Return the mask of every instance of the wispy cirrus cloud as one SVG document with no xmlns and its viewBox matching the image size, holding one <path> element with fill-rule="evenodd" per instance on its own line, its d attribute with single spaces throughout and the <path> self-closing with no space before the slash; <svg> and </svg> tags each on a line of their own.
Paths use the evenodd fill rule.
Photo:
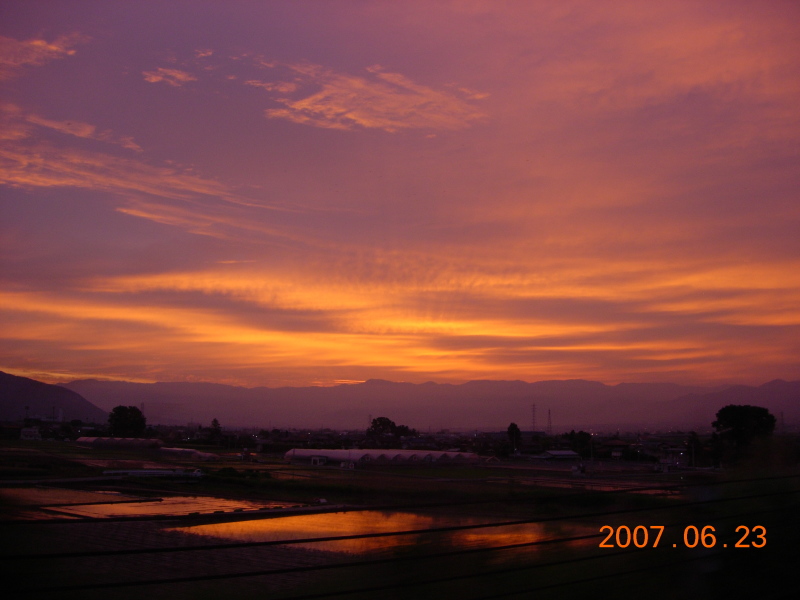
<svg viewBox="0 0 800 600">
<path fill-rule="evenodd" d="M 94 125 L 76 121 L 63 122 L 48 119 L 24 111 L 13 105 L 6 105 L 0 108 L 0 138 L 7 142 L 0 150 L 0 184 L 23 188 L 68 187 L 108 191 L 124 196 L 142 194 L 171 199 L 185 199 L 198 194 L 211 195 L 222 198 L 232 198 L 233 194 L 226 185 L 171 167 L 162 167 L 100 151 L 86 150 L 53 143 L 33 134 L 36 127 L 81 138 L 111 143 L 136 150 L 141 149 L 131 138 L 114 136 L 110 131 L 98 131 Z"/>
<path fill-rule="evenodd" d="M 277 239 L 312 242 L 315 236 L 300 236 L 269 222 L 264 213 L 300 214 L 306 212 L 307 208 L 279 206 L 251 199 L 240 194 L 230 185 L 196 174 L 189 169 L 173 165 L 155 165 L 140 159 L 120 155 L 108 146 L 91 149 L 76 146 L 55 133 L 120 146 L 141 152 L 141 148 L 129 137 L 119 137 L 109 130 L 100 131 L 93 125 L 78 121 L 55 121 L 26 111 L 15 105 L 0 105 L 0 139 L 5 142 L 0 149 L 0 185 L 30 190 L 38 188 L 73 188 L 113 194 L 115 210 L 123 214 L 178 228 L 193 234 L 225 239 Z"/>
<path fill-rule="evenodd" d="M 297 83 L 290 82 L 265 82 L 257 80 L 249 80 L 245 81 L 245 85 L 262 88 L 263 89 L 270 92 L 289 93 L 296 91 L 298 87 Z"/>
<path fill-rule="evenodd" d="M 94 125 L 78 121 L 57 121 L 28 112 L 13 104 L 0 105 L 0 138 L 6 141 L 0 152 L 0 184 L 23 188 L 52 187 L 73 187 L 111 192 L 127 198 L 141 194 L 164 199 L 183 200 L 200 195 L 211 196 L 235 203 L 247 204 L 246 199 L 239 199 L 229 186 L 174 166 L 156 166 L 140 160 L 116 155 L 109 152 L 83 149 L 67 144 L 61 144 L 57 138 L 48 139 L 40 133 L 54 131 L 61 134 L 107 143 L 138 151 L 142 149 L 129 137 L 116 135 L 109 130 L 100 130 Z"/>
<path fill-rule="evenodd" d="M 51 42 L 41 39 L 31 39 L 23 41 L 0 35 L 0 80 L 7 79 L 17 75 L 20 70 L 25 67 L 41 66 L 51 61 L 76 54 L 74 46 L 87 41 L 87 37 L 77 33 L 59 36 Z"/>
<path fill-rule="evenodd" d="M 331 129 L 350 130 L 357 128 L 380 129 L 391 133 L 406 129 L 451 130 L 465 129 L 475 122 L 485 118 L 485 114 L 460 96 L 473 100 L 485 97 L 472 90 L 458 90 L 458 94 L 437 90 L 417 83 L 402 74 L 385 71 L 380 65 L 366 68 L 368 75 L 362 76 L 340 73 L 312 63 L 287 65 L 294 75 L 294 81 L 268 83 L 252 80 L 246 83 L 274 93 L 273 99 L 285 108 L 266 109 L 265 113 L 268 118 L 285 119 L 293 122 Z M 271 62 L 261 64 L 272 67 Z"/>
<path fill-rule="evenodd" d="M 154 166 L 144 163 L 97 152 L 92 152 L 75 149 L 63 149 L 44 143 L 38 143 L 33 147 L 16 147 L 0 149 L 0 184 L 26 188 L 45 187 L 74 187 L 112 192 L 123 195 L 139 193 L 173 199 L 184 199 L 196 194 L 208 194 L 220 197 L 230 197 L 231 193 L 227 186 L 198 176 L 183 172 L 176 168 Z"/>
<path fill-rule="evenodd" d="M 198 78 L 187 72 L 177 69 L 170 69 L 160 67 L 153 71 L 142 71 L 145 81 L 152 83 L 164 82 L 173 87 L 180 87 L 190 82 L 198 80 Z"/>
<path fill-rule="evenodd" d="M 90 124 L 77 121 L 57 121 L 45 118 L 35 114 L 28 114 L 24 117 L 27 122 L 56 131 L 63 134 L 115 144 L 141 153 L 142 149 L 130 136 L 122 137 L 117 137 L 109 130 L 104 130 L 100 131 L 96 126 Z"/>
<path fill-rule="evenodd" d="M 245 54 L 231 57 L 231 61 L 262 69 L 283 71 L 284 77 L 268 79 L 244 76 L 245 86 L 260 88 L 269 94 L 272 100 L 284 107 L 266 109 L 265 114 L 269 119 L 281 119 L 327 129 L 351 130 L 358 129 L 378 129 L 392 133 L 408 129 L 447 130 L 462 130 L 487 117 L 474 103 L 490 97 L 488 93 L 461 86 L 450 84 L 439 90 L 421 84 L 402 74 L 389 71 L 379 65 L 369 66 L 361 76 L 345 73 L 311 63 L 297 63 L 287 64 Z M 175 88 L 199 79 L 184 69 L 158 68 L 142 72 L 146 81 L 153 83 L 163 82 Z M 193 66 L 207 70 L 211 67 L 202 60 L 214 56 L 213 50 L 196 50 Z M 227 74 L 226 78 L 230 80 L 240 79 L 240 75 Z"/>
</svg>

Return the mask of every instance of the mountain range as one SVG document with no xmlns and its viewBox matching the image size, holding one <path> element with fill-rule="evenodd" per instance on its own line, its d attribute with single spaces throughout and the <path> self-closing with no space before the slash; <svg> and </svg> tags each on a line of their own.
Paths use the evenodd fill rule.
<svg viewBox="0 0 800 600">
<path fill-rule="evenodd" d="M 365 429 L 372 417 L 385 416 L 420 431 L 446 429 L 504 429 L 514 421 L 524 430 L 532 430 L 535 406 L 536 430 L 547 430 L 549 420 L 555 433 L 583 428 L 597 431 L 677 428 L 708 430 L 718 410 L 727 404 L 750 404 L 768 408 L 781 424 L 795 428 L 800 422 L 800 382 L 777 380 L 758 386 L 731 385 L 710 388 L 663 383 L 624 383 L 611 386 L 596 382 L 579 380 L 527 382 L 480 380 L 462 384 L 402 383 L 379 380 L 329 387 L 248 388 L 212 383 L 135 383 L 123 381 L 80 380 L 61 385 L 52 385 L 0 372 L 0 420 L 18 421 L 26 416 L 105 423 L 109 411 L 119 404 L 140 406 L 151 424 L 185 425 L 189 422 L 207 426 L 215 417 L 226 427 L 280 428 L 295 427 L 349 429 Z"/>
<path fill-rule="evenodd" d="M 78 393 L 60 386 L 44 383 L 27 378 L 0 372 L 0 421 L 20 421 L 27 417 L 58 421 L 82 420 L 87 423 L 104 423 L 108 417 L 108 413 L 88 401 Z"/>
<path fill-rule="evenodd" d="M 106 412 L 120 404 L 142 406 L 149 423 L 184 424 L 191 422 L 207 426 L 216 417 L 224 427 L 248 426 L 262 428 L 289 427 L 365 429 L 372 417 L 383 416 L 421 431 L 444 429 L 503 429 L 515 421 L 524 430 L 532 430 L 534 417 L 532 407 L 536 406 L 536 429 L 545 431 L 550 420 L 555 433 L 581 428 L 599 430 L 679 427 L 685 429 L 708 429 L 718 410 L 728 404 L 750 404 L 767 407 L 780 420 L 792 425 L 800 422 L 800 382 L 773 381 L 757 387 L 739 385 L 712 387 L 686 386 L 668 383 L 623 383 L 612 386 L 597 382 L 578 380 L 528 382 L 483 380 L 457 384 L 422 383 L 418 384 L 371 380 L 362 383 L 325 387 L 248 388 L 209 383 L 135 383 L 120 381 L 78 380 L 64 385 Z"/>
</svg>

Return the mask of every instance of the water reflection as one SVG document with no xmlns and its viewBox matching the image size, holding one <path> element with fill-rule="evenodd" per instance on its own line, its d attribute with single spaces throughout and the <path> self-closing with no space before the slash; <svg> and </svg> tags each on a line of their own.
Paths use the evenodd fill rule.
<svg viewBox="0 0 800 600">
<path fill-rule="evenodd" d="M 88 503 L 138 499 L 136 496 L 122 494 L 115 491 L 89 491 L 43 487 L 27 488 L 0 488 L 0 499 L 4 504 L 23 506 Z"/>
<path fill-rule="evenodd" d="M 348 512 L 302 515 L 256 520 L 209 524 L 175 528 L 171 531 L 238 541 L 262 541 L 313 538 L 427 529 L 439 527 L 485 523 L 492 520 L 485 517 L 445 517 L 406 512 L 356 511 Z M 460 547 L 479 546 L 483 547 L 532 542 L 543 538 L 543 527 L 536 524 L 524 524 L 453 532 L 437 538 L 440 543 L 445 536 L 448 544 Z M 358 554 L 420 544 L 423 535 L 409 535 L 307 543 L 293 546 L 321 550 Z"/>
<path fill-rule="evenodd" d="M 161 499 L 144 501 L 134 501 L 127 503 L 107 503 L 87 505 L 63 506 L 51 509 L 66 514 L 84 517 L 101 518 L 135 516 L 174 515 L 187 515 L 194 512 L 205 513 L 211 513 L 220 511 L 251 510 L 282 507 L 288 504 L 273 502 L 256 502 L 222 499 L 213 497 L 191 496 L 174 496 Z"/>
</svg>

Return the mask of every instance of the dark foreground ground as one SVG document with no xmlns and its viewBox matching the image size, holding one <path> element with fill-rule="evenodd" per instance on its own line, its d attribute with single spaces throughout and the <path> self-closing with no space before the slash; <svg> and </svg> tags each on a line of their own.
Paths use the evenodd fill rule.
<svg viewBox="0 0 800 600">
<path fill-rule="evenodd" d="M 763 466 L 742 471 L 653 473 L 640 465 L 607 464 L 577 478 L 568 467 L 518 463 L 413 468 L 381 467 L 350 471 L 287 465 L 276 458 L 248 464 L 227 460 L 203 464 L 165 462 L 155 455 L 118 451 L 102 455 L 65 444 L 12 444 L 0 448 L 0 534 L 3 596 L 17 598 L 185 598 L 366 599 L 435 598 L 473 600 L 495 598 L 796 598 L 800 534 L 798 508 L 800 481 L 797 470 L 772 470 Z M 209 475 L 197 480 L 142 478 L 103 479 L 103 469 L 140 466 L 202 467 Z M 202 509 L 195 514 L 141 511 L 136 506 L 177 497 L 200 497 Z"/>
</svg>

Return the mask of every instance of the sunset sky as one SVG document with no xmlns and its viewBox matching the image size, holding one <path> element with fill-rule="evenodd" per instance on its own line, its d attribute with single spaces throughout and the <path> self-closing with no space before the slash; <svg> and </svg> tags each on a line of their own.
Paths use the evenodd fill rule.
<svg viewBox="0 0 800 600">
<path fill-rule="evenodd" d="M 762 383 L 777 378 L 800 380 L 800 2 L 790 1 L 402 1 L 142 2 L 6 0 L 0 6 L 0 370 L 52 382 L 92 377 L 145 381 L 210 381 L 248 386 L 327 385 L 375 378 L 458 383 L 473 379 L 589 379 L 610 383 L 642 381 Z"/>
</svg>

